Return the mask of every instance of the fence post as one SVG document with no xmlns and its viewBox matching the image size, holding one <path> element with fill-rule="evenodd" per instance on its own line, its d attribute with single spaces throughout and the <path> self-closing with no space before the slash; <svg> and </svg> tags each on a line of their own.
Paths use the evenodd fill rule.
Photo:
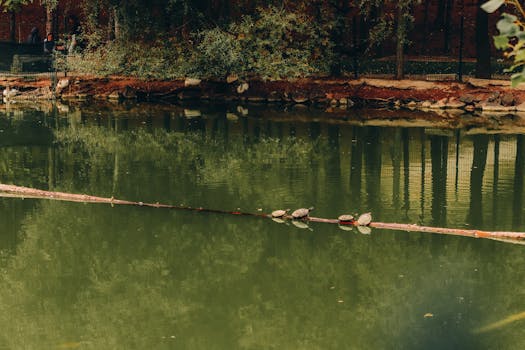
<svg viewBox="0 0 525 350">
<path fill-rule="evenodd" d="M 354 74 L 354 78 L 357 79 L 359 78 L 358 55 L 357 31 L 357 26 L 356 17 L 355 14 L 352 19 L 352 28 L 353 54 L 353 62 Z"/>
<path fill-rule="evenodd" d="M 458 79 L 461 83 L 463 76 L 463 56 L 464 36 L 464 16 L 463 5 L 462 3 L 460 22 L 460 35 L 459 50 L 459 54 L 458 75 Z"/>
</svg>

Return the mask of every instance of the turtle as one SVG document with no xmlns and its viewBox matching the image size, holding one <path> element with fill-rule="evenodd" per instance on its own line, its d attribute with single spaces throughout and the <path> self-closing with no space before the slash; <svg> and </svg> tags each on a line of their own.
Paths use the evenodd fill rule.
<svg viewBox="0 0 525 350">
<path fill-rule="evenodd" d="M 274 218 L 281 218 L 287 214 L 290 209 L 285 209 L 287 210 L 276 210 L 271 213 L 271 217 Z"/>
<path fill-rule="evenodd" d="M 301 208 L 294 211 L 291 215 L 293 219 L 303 219 L 308 217 L 310 211 L 311 211 L 315 208 L 311 207 L 309 208 Z"/>
<path fill-rule="evenodd" d="M 369 212 L 370 213 L 365 213 L 359 216 L 359 217 L 357 220 L 358 225 L 361 226 L 367 226 L 371 223 L 372 219 L 371 213 Z"/>
<path fill-rule="evenodd" d="M 338 218 L 339 223 L 351 224 L 352 223 L 355 221 L 354 218 L 354 216 L 349 214 L 342 214 L 344 215 L 340 215 Z"/>
</svg>

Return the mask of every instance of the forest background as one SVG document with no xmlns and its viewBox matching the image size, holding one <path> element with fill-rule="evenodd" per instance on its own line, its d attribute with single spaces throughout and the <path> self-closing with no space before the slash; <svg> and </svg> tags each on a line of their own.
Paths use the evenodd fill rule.
<svg viewBox="0 0 525 350">
<path fill-rule="evenodd" d="M 9 28 L 4 31 L 10 41 L 23 41 L 32 24 L 40 26 L 41 33 L 53 33 L 63 41 L 70 40 L 71 23 L 68 18 L 78 19 L 82 34 L 79 39 L 82 52 L 67 59 L 68 70 L 99 75 L 126 75 L 147 78 L 170 79 L 184 77 L 223 79 L 230 77 L 271 79 L 355 75 L 359 72 L 390 73 L 402 79 L 406 72 L 441 73 L 457 72 L 458 62 L 464 60 L 468 72 L 480 78 L 490 78 L 493 72 L 501 72 L 506 63 L 495 53 L 492 40 L 498 15 L 490 16 L 479 7 L 486 1 L 422 0 L 360 0 L 352 1 L 330 0 L 300 1 L 194 0 L 84 0 L 75 2 L 64 0 L 0 0 Z M 29 22 L 24 14 L 39 6 L 41 21 L 33 17 Z"/>
</svg>

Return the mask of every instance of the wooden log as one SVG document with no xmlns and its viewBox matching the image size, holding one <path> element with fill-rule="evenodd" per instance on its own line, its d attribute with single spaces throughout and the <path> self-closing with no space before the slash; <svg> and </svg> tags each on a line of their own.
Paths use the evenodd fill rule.
<svg viewBox="0 0 525 350">
<path fill-rule="evenodd" d="M 495 238 L 500 239 L 523 240 L 525 239 L 525 232 L 516 232 L 494 231 L 468 230 L 466 229 L 441 228 L 435 227 L 421 226 L 414 224 L 385 223 L 377 222 L 373 222 L 368 226 L 375 228 L 394 230 L 414 232 L 421 232 L 441 234 L 461 236 L 476 238 Z"/>
<path fill-rule="evenodd" d="M 74 202 L 119 205 L 128 205 L 191 211 L 248 216 L 271 218 L 271 214 L 240 212 L 242 211 L 230 211 L 214 209 L 208 209 L 200 207 L 195 208 L 183 206 L 179 206 L 157 203 L 151 203 L 137 202 L 104 197 L 100 197 L 82 194 L 76 194 L 60 192 L 48 191 L 12 185 L 0 184 L 0 197 L 45 199 Z M 486 238 L 511 243 L 525 244 L 525 232 L 488 231 L 433 227 L 410 224 L 373 222 L 368 225 L 373 228 L 391 230 L 440 234 L 478 238 Z M 306 217 L 301 221 L 334 224 L 338 224 L 344 226 L 357 226 L 357 222 L 347 222 L 343 223 L 336 219 L 332 219 L 313 217 Z M 294 220 L 289 214 L 282 218 L 288 220 Z"/>
</svg>

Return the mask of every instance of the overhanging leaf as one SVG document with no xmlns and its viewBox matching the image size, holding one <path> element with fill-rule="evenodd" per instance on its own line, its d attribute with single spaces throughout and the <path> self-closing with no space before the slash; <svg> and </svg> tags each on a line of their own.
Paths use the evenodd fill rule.
<svg viewBox="0 0 525 350">
<path fill-rule="evenodd" d="M 514 36 L 519 30 L 519 28 L 517 24 L 516 25 L 517 18 L 516 16 L 505 13 L 504 13 L 501 18 L 498 22 L 497 24 L 497 28 L 500 32 L 500 34 L 508 36 Z"/>
<path fill-rule="evenodd" d="M 500 50 L 505 50 L 508 48 L 508 44 L 509 38 L 505 35 L 501 35 L 497 36 L 494 36 L 493 38 L 495 47 Z"/>
<path fill-rule="evenodd" d="M 505 0 L 491 0 L 481 5 L 481 8 L 488 13 L 492 13 L 499 9 L 505 2 Z"/>
<path fill-rule="evenodd" d="M 520 72 L 522 73 L 517 73 L 512 75 L 511 77 L 511 81 L 512 87 L 516 87 L 519 84 L 525 81 L 525 79 L 524 72 Z"/>
</svg>

